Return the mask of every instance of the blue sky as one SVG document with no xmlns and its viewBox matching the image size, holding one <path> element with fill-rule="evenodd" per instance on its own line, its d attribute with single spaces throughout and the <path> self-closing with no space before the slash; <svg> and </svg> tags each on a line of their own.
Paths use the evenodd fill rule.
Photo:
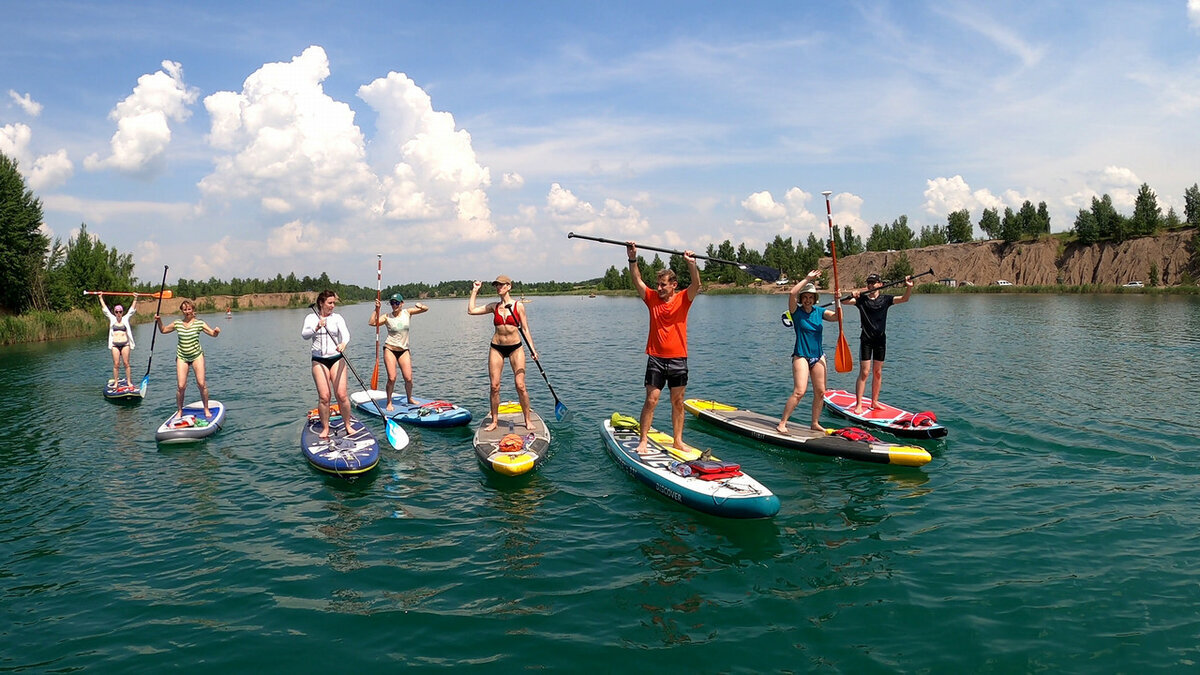
<svg viewBox="0 0 1200 675">
<path fill-rule="evenodd" d="M 904 214 L 914 228 L 945 224 L 948 212 L 967 207 L 977 223 L 983 208 L 1047 202 L 1054 231 L 1066 230 L 1094 195 L 1108 193 L 1127 215 L 1143 181 L 1182 215 L 1184 190 L 1200 177 L 1200 0 L 1161 2 L 510 2 L 308 2 L 98 3 L 49 1 L 3 4 L 8 29 L 0 49 L 0 151 L 15 159 L 44 207 L 46 229 L 66 240 L 84 223 L 107 244 L 134 255 L 137 277 L 151 281 L 167 263 L 174 279 L 328 275 L 346 282 L 374 285 L 376 254 L 383 254 L 385 284 L 509 275 L 525 281 L 590 279 L 625 258 L 621 248 L 565 238 L 570 231 L 681 249 L 729 240 L 759 248 L 779 234 L 799 242 L 827 235 L 823 190 L 833 190 L 834 221 L 863 234 Z"/>
</svg>

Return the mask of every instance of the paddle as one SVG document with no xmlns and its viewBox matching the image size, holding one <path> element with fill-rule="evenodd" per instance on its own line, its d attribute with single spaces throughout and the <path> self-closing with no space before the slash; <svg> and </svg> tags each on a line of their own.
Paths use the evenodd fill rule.
<svg viewBox="0 0 1200 675">
<path fill-rule="evenodd" d="M 905 279 L 901 279 L 883 285 L 875 289 L 870 289 L 870 292 L 900 285 L 905 283 Z M 931 267 L 928 271 L 914 275 L 910 275 L 909 279 L 916 279 L 920 277 L 935 274 Z M 853 294 L 848 294 L 840 298 L 841 302 L 844 302 L 853 298 Z M 831 301 L 820 306 L 827 307 L 835 303 Z"/>
<path fill-rule="evenodd" d="M 377 400 L 368 393 L 368 397 L 375 405 L 380 415 L 385 421 L 386 437 L 394 449 L 402 449 L 408 445 L 409 439 L 407 434 L 397 421 L 387 416 Z M 363 389 L 367 390 L 366 385 L 353 367 L 347 356 L 343 352 L 342 356 L 347 366 Z M 351 411 L 342 411 L 343 421 L 348 432 L 349 422 Z M 322 318 L 314 303 L 308 306 L 318 317 Z M 327 329 L 323 326 L 319 329 L 324 331 L 326 335 L 333 339 Z"/>
<path fill-rule="evenodd" d="M 158 327 L 158 323 L 156 320 L 154 329 L 152 332 L 152 341 L 150 353 L 148 359 L 147 369 L 139 388 L 140 395 L 144 398 L 148 385 L 148 381 L 156 337 L 159 332 Z M 169 291 L 165 290 L 165 282 L 168 270 L 168 266 L 164 265 L 164 272 L 159 294 L 157 294 L 158 302 L 155 314 L 156 318 L 160 314 L 161 308 L 161 302 L 164 297 L 171 298 L 173 294 Z M 149 294 L 152 298 L 155 294 Z"/>
<path fill-rule="evenodd" d="M 145 297 L 148 298 L 169 299 L 173 298 L 173 291 L 164 289 L 157 293 L 123 292 L 95 291 L 83 291 L 83 295 L 97 295 L 101 294 L 113 296 L 135 296 L 141 298 Z"/>
<path fill-rule="evenodd" d="M 844 334 L 841 301 L 839 297 L 835 295 L 835 305 L 839 328 L 839 333 L 835 355 L 835 370 L 840 373 L 850 372 L 853 367 L 852 359 L 849 346 Z M 830 244 L 834 276 L 834 289 L 840 288 L 838 278 L 836 248 L 834 236 L 834 227 L 832 219 L 830 199 L 831 191 L 823 191 L 827 207 L 828 224 L 831 238 Z"/>
<path fill-rule="evenodd" d="M 781 270 L 766 266 L 732 261 L 696 254 L 694 258 L 708 260 L 716 263 L 735 266 L 757 278 L 770 282 L 777 281 L 781 276 Z M 576 234 L 570 231 L 567 238 L 579 238 L 604 243 L 626 246 L 629 242 Z M 634 243 L 637 248 L 677 255 L 684 255 L 681 251 L 674 250 Z"/>
<path fill-rule="evenodd" d="M 567 408 L 559 399 L 552 386 L 549 382 L 546 373 L 538 359 L 533 358 L 555 401 L 555 406 L 554 410 L 556 419 L 561 422 L 565 421 L 569 421 L 571 413 Z M 519 332 L 524 342 L 528 345 L 529 341 L 522 324 L 515 311 L 513 303 L 505 306 L 510 312 L 516 322 Z M 530 349 L 532 353 L 532 347 Z"/>
<path fill-rule="evenodd" d="M 380 326 L 378 322 L 375 327 L 375 361 L 374 368 L 371 380 L 371 386 L 372 390 L 378 389 L 379 372 L 380 342 Z M 377 270 L 377 296 L 376 300 L 377 304 L 381 302 L 381 254 L 377 254 L 378 261 Z M 382 311 L 381 306 L 377 311 L 376 320 L 380 319 L 379 315 Z"/>
</svg>

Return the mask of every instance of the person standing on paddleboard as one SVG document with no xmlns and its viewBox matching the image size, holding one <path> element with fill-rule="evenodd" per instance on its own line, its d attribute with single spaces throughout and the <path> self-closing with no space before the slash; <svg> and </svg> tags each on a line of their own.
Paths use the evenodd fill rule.
<svg viewBox="0 0 1200 675">
<path fill-rule="evenodd" d="M 522 327 L 530 348 L 531 357 L 536 361 L 538 357 L 523 302 L 511 298 L 512 280 L 506 275 L 499 275 L 492 284 L 500 300 L 481 307 L 476 305 L 477 294 L 482 285 L 481 281 L 474 281 L 468 304 L 468 315 L 492 315 L 495 330 L 489 348 L 488 368 L 490 381 L 490 422 L 483 431 L 493 431 L 498 425 L 501 380 L 505 358 L 509 361 L 527 429 L 533 431 L 535 426 L 530 417 L 531 408 L 525 382 L 525 358 L 521 334 Z"/>
<path fill-rule="evenodd" d="M 789 294 L 789 312 L 796 339 L 792 357 L 793 391 L 786 402 L 782 417 L 776 429 L 781 433 L 787 433 L 787 423 L 790 416 L 804 395 L 810 379 L 812 383 L 813 397 L 811 430 L 825 431 L 818 421 L 823 408 L 826 385 L 827 362 L 823 349 L 823 321 L 837 321 L 837 313 L 830 309 L 823 310 L 816 306 L 818 295 L 815 282 L 821 273 L 814 269 L 802 280 L 793 286 Z"/>
<path fill-rule="evenodd" d="M 389 300 L 391 313 L 381 316 L 381 301 L 377 299 L 375 303 L 375 310 L 367 324 L 373 327 L 385 325 L 388 334 L 384 344 L 384 360 L 387 372 L 386 396 L 387 404 L 385 410 L 394 411 L 392 399 L 397 378 L 397 368 L 399 368 L 404 380 L 406 396 L 409 404 L 416 405 L 413 395 L 413 380 L 409 347 L 410 316 L 428 311 L 428 307 L 418 302 L 412 310 L 404 308 L 404 297 L 398 293 L 391 296 Z"/>
<path fill-rule="evenodd" d="M 329 421 L 331 413 L 331 398 L 336 398 L 345 433 L 348 437 L 356 432 L 351 427 L 351 405 L 349 400 L 347 366 L 343 354 L 350 340 L 350 332 L 344 319 L 334 311 L 339 298 L 332 290 L 325 290 L 318 294 L 316 304 L 317 312 L 310 312 L 305 318 L 301 333 L 303 339 L 311 340 L 311 369 L 318 395 L 318 411 L 322 428 L 318 435 L 322 439 L 328 439 L 332 432 Z"/>
<path fill-rule="evenodd" d="M 118 364 L 123 361 L 126 375 L 125 382 L 131 384 L 130 365 L 130 354 L 134 344 L 130 319 L 136 311 L 137 299 L 135 295 L 126 314 L 122 305 L 117 304 L 110 313 L 104 298 L 104 292 L 98 293 L 102 310 L 109 321 L 108 343 L 113 359 L 113 377 L 110 384 L 115 386 L 119 379 Z"/>
<path fill-rule="evenodd" d="M 669 387 L 672 413 L 673 445 L 680 450 L 686 448 L 683 439 L 685 390 L 688 380 L 687 351 L 687 316 L 693 301 L 700 292 L 700 274 L 693 251 L 685 250 L 683 256 L 688 265 L 691 282 L 683 292 L 678 291 L 678 280 L 673 270 L 665 269 L 657 273 L 655 290 L 650 289 L 643 281 L 637 260 L 637 245 L 630 240 L 626 244 L 630 276 L 642 300 L 648 307 L 650 318 L 646 350 L 648 357 L 644 380 L 646 397 L 640 416 L 640 439 L 636 451 L 643 454 L 646 450 L 648 434 L 652 424 L 655 409 L 664 386 Z"/>
<path fill-rule="evenodd" d="M 856 383 L 856 404 L 852 412 L 860 415 L 864 412 L 863 397 L 868 376 L 872 377 L 871 409 L 880 408 L 879 398 L 884 360 L 886 351 L 886 338 L 885 329 L 888 310 L 892 305 L 905 303 L 909 300 L 913 286 L 911 276 L 905 276 L 905 293 L 899 297 L 881 293 L 880 290 L 884 285 L 879 274 L 872 273 L 867 276 L 865 297 L 857 290 L 851 293 L 852 297 L 842 303 L 857 306 L 861 322 L 860 345 L 860 370 Z"/>
<path fill-rule="evenodd" d="M 189 369 L 193 370 L 204 408 L 205 419 L 213 417 L 209 408 L 209 397 L 205 374 L 205 360 L 199 337 L 201 332 L 216 338 L 222 330 L 218 327 L 211 327 L 205 322 L 196 318 L 194 305 L 191 300 L 183 300 L 179 306 L 184 318 L 177 319 L 170 324 L 164 326 L 159 315 L 155 314 L 155 321 L 160 333 L 178 332 L 177 361 L 177 417 L 183 417 L 184 399 Z"/>
</svg>

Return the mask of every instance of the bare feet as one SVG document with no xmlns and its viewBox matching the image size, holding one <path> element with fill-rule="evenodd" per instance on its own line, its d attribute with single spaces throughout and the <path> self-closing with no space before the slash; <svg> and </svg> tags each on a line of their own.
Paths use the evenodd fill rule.
<svg viewBox="0 0 1200 675">
<path fill-rule="evenodd" d="M 394 405 L 390 403 L 384 408 L 387 411 L 394 411 Z"/>
<path fill-rule="evenodd" d="M 819 424 L 812 424 L 810 428 L 813 430 L 818 431 L 824 433 L 826 429 Z"/>
<path fill-rule="evenodd" d="M 327 426 L 323 431 L 319 433 L 318 438 L 322 440 L 329 440 L 330 434 L 330 430 Z"/>
<path fill-rule="evenodd" d="M 879 410 L 883 409 L 883 406 L 878 404 L 872 404 L 870 407 L 871 410 Z"/>
<path fill-rule="evenodd" d="M 211 411 L 206 409 L 204 413 L 204 417 L 207 419 L 211 419 L 212 415 Z"/>
<path fill-rule="evenodd" d="M 493 418 L 491 423 L 482 430 L 487 431 L 492 431 L 496 429 L 498 425 L 497 421 Z"/>
<path fill-rule="evenodd" d="M 524 425 L 529 431 L 536 431 L 536 425 L 526 418 Z"/>
<path fill-rule="evenodd" d="M 421 405 L 418 402 L 411 398 L 409 398 L 406 402 L 410 405 Z"/>
<path fill-rule="evenodd" d="M 635 452 L 640 455 L 650 454 L 652 452 L 647 448 L 647 444 L 644 440 L 635 448 Z"/>
<path fill-rule="evenodd" d="M 776 431 L 782 434 L 787 434 L 788 430 L 786 424 L 782 422 L 776 425 Z"/>
<path fill-rule="evenodd" d="M 852 411 L 854 414 L 859 415 L 863 414 L 864 410 L 863 406 L 860 404 L 854 407 Z"/>
</svg>

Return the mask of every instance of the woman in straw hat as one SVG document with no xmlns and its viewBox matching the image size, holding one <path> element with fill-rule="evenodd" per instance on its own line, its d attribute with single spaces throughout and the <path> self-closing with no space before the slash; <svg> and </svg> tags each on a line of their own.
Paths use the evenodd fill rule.
<svg viewBox="0 0 1200 675">
<path fill-rule="evenodd" d="M 793 390 L 786 402 L 783 415 L 776 429 L 781 433 L 787 433 L 787 423 L 790 416 L 804 395 L 810 378 L 812 382 L 813 396 L 811 426 L 812 430 L 825 431 L 819 423 L 825 393 L 827 365 L 822 343 L 823 331 L 823 321 L 837 321 L 836 312 L 828 309 L 824 310 L 816 306 L 818 295 L 815 282 L 820 275 L 819 271 L 813 270 L 802 280 L 793 286 L 789 294 L 789 311 L 793 327 L 796 333 L 796 341 L 792 356 Z"/>
</svg>

